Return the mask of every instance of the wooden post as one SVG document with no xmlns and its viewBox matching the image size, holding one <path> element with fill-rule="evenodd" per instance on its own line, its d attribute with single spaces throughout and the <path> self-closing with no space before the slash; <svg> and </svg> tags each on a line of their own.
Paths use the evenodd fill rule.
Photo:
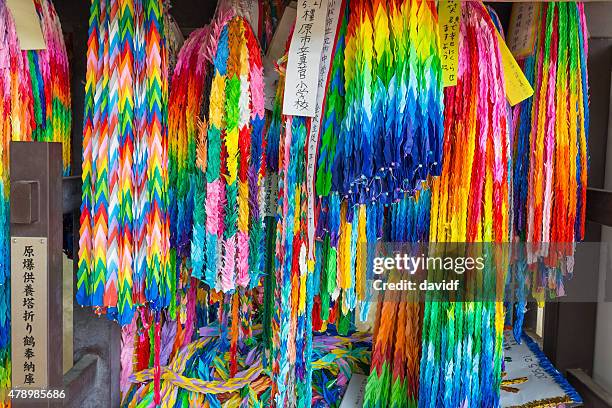
<svg viewBox="0 0 612 408">
<path fill-rule="evenodd" d="M 11 216 L 11 303 L 13 407 L 62 407 L 62 397 L 48 398 L 47 391 L 63 391 L 63 357 L 62 290 L 62 149 L 60 143 L 26 142 L 11 142 L 10 148 Z M 28 390 L 45 390 L 38 393 L 39 398 L 15 398 L 15 389 Z"/>
</svg>

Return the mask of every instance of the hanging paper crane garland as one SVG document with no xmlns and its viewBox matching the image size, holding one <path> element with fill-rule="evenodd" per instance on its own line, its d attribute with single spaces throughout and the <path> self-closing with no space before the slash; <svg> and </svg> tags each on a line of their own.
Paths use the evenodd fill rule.
<svg viewBox="0 0 612 408">
<path fill-rule="evenodd" d="M 172 297 L 173 274 L 169 272 L 169 239 L 167 145 L 167 113 L 168 75 L 161 0 L 94 0 L 91 4 L 86 88 L 82 178 L 83 182 L 77 298 L 81 305 L 91 306 L 124 324 L 131 323 L 136 306 L 149 302 L 153 309 L 158 310 L 168 306 Z"/>
<path fill-rule="evenodd" d="M 463 242 L 508 243 L 510 238 L 510 207 L 509 184 L 511 180 L 508 164 L 510 157 L 509 123 L 502 66 L 496 30 L 485 7 L 478 3 L 463 3 L 459 45 L 459 65 L 457 86 L 445 88 L 445 124 L 444 163 L 441 176 L 432 182 L 430 242 Z M 500 284 L 502 289 L 508 266 L 507 259 L 497 257 L 490 244 L 484 244 L 486 264 L 481 277 L 470 277 L 466 285 L 479 285 L 483 298 L 467 299 L 463 302 L 435 301 L 425 303 L 422 331 L 423 335 L 419 384 L 419 406 L 427 407 L 482 406 L 498 406 L 501 377 L 502 344 L 503 334 L 503 292 L 499 293 Z"/>
<path fill-rule="evenodd" d="M 586 189 L 587 185 L 589 116 L 588 95 L 588 71 L 586 65 L 588 46 L 583 3 L 552 2 L 536 6 L 534 18 L 535 36 L 533 52 L 519 61 L 535 90 L 534 97 L 513 108 L 516 124 L 513 132 L 515 148 L 513 157 L 514 175 L 514 235 L 522 242 L 528 243 L 527 248 L 531 253 L 513 267 L 517 275 L 519 299 L 516 304 L 514 327 L 516 340 L 520 342 L 528 288 L 530 286 L 534 296 L 541 300 L 563 294 L 563 277 L 573 274 L 575 242 L 584 239 Z M 529 279 L 530 271 L 537 271 L 537 278 Z M 568 163 L 561 167 L 556 163 Z"/>
</svg>

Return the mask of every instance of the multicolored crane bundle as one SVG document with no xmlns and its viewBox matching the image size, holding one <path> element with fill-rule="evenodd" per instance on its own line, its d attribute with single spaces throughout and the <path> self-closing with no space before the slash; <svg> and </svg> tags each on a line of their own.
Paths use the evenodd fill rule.
<svg viewBox="0 0 612 408">
<path fill-rule="evenodd" d="M 197 35 L 210 37 L 208 43 L 190 39 L 186 45 L 200 47 L 200 57 L 195 53 L 190 54 L 211 64 L 207 67 L 198 62 L 203 72 L 195 72 L 197 82 L 177 80 L 183 74 L 177 73 L 176 91 L 171 102 L 177 140 L 172 142 L 171 163 L 172 189 L 176 188 L 175 211 L 170 214 L 174 221 L 172 244 L 177 250 L 177 266 L 191 266 L 191 276 L 204 281 L 210 289 L 210 304 L 219 303 L 219 319 L 221 332 L 227 334 L 231 330 L 230 352 L 233 371 L 237 368 L 238 341 L 243 342 L 249 338 L 252 303 L 249 290 L 258 286 L 263 266 L 263 218 L 260 214 L 259 200 L 263 158 L 263 127 L 264 123 L 263 94 L 263 72 L 260 49 L 253 32 L 245 18 L 236 16 L 232 9 L 224 9 L 210 28 Z M 193 70 L 193 60 L 179 65 L 179 69 Z M 189 49 L 180 58 L 184 59 L 190 53 Z M 204 88 L 208 94 L 203 100 Z M 182 87 L 188 94 L 180 93 Z"/>
<path fill-rule="evenodd" d="M 316 261 L 315 298 L 313 318 L 313 328 L 318 331 L 323 330 L 329 320 L 333 297 L 340 294 L 336 290 L 338 283 L 344 281 L 338 274 L 337 260 L 338 246 L 338 229 L 340 225 L 340 212 L 339 177 L 341 173 L 336 170 L 341 160 L 341 156 L 336 154 L 344 116 L 345 102 L 344 63 L 344 57 L 346 33 L 348 22 L 348 6 L 342 12 L 333 57 L 331 64 L 320 130 L 320 137 L 315 188 L 320 199 L 319 208 L 319 216 L 317 224 L 317 236 L 315 257 Z M 340 272 L 345 271 L 341 267 Z"/>
<path fill-rule="evenodd" d="M 70 140 L 71 124 L 71 102 L 68 58 L 59 19 L 52 2 L 44 0 L 35 0 L 34 5 L 40 19 L 42 33 L 46 49 L 22 51 L 12 17 L 5 3 L 4 44 L 6 63 L 12 68 L 10 78 L 14 81 L 9 83 L 6 92 L 14 92 L 11 101 L 14 107 L 9 111 L 13 124 L 7 129 L 13 141 L 38 141 L 61 142 L 65 176 L 70 174 L 71 146 Z"/>
<path fill-rule="evenodd" d="M 273 349 L 274 361 L 273 366 L 274 384 L 272 395 L 276 406 L 306 406 L 311 402 L 312 389 L 311 382 L 312 370 L 310 359 L 312 348 L 312 328 L 306 329 L 311 318 L 308 307 L 312 305 L 312 270 L 307 264 L 308 240 L 306 222 L 307 195 L 306 188 L 306 162 L 307 136 L 310 123 L 309 118 L 286 116 L 280 118 L 282 125 L 278 145 L 278 194 L 275 253 L 276 308 L 275 319 L 278 329 L 273 338 Z M 284 81 L 286 65 L 279 66 L 280 82 Z M 282 95 L 277 91 L 276 103 L 282 105 Z M 295 393 L 289 389 L 291 383 L 296 387 Z M 279 114 L 281 109 L 274 109 Z"/>
<path fill-rule="evenodd" d="M 209 74 L 209 64 L 210 28 L 208 26 L 194 32 L 185 43 L 177 58 L 177 64 L 172 77 L 169 100 L 169 145 L 168 154 L 170 218 L 171 271 L 176 271 L 177 276 L 182 276 L 187 268 L 187 261 L 191 254 L 191 243 L 194 224 L 201 225 L 204 216 L 203 203 L 200 197 L 204 191 L 196 186 L 203 183 L 201 173 L 206 161 L 199 157 L 206 154 L 206 145 L 202 133 L 206 128 L 206 117 L 200 117 L 208 96 L 204 94 Z M 171 316 L 174 316 L 175 304 L 170 305 Z M 200 247 L 200 243 L 196 241 L 193 249 Z M 177 285 L 187 282 L 183 279 L 179 279 Z M 178 285 L 175 290 L 180 291 Z"/>
<path fill-rule="evenodd" d="M 510 187 L 511 183 L 509 119 L 505 91 L 504 75 L 497 33 L 486 8 L 480 3 L 462 3 L 462 17 L 460 29 L 458 81 L 456 86 L 445 89 L 445 129 L 444 164 L 442 175 L 432 183 L 430 242 L 483 242 L 482 252 L 485 260 L 485 269 L 468 278 L 470 287 L 477 288 L 474 297 L 452 301 L 426 302 L 422 328 L 423 335 L 419 384 L 419 406 L 427 407 L 478 406 L 498 406 L 500 386 L 504 311 L 502 303 L 505 278 L 509 260 L 495 251 L 496 247 L 486 243 L 510 243 Z"/>
<path fill-rule="evenodd" d="M 259 180 L 262 169 L 263 115 L 263 69 L 261 63 L 261 52 L 249 24 L 242 17 L 235 17 L 227 22 L 220 32 L 216 53 L 214 57 L 214 71 L 211 88 L 208 127 L 206 135 L 206 157 L 199 160 L 206 165 L 205 206 L 205 224 L 194 224 L 194 240 L 204 245 L 192 246 L 193 276 L 201 279 L 210 287 L 226 292 L 257 286 L 262 266 L 261 247 L 263 243 L 262 219 L 259 214 Z M 205 225 L 205 237 L 203 229 L 198 225 Z"/>
<path fill-rule="evenodd" d="M 584 239 L 585 210 L 588 164 L 588 143 L 589 123 L 587 54 L 588 44 L 583 4 L 571 2 L 551 2 L 536 6 L 534 22 L 536 28 L 533 49 L 530 55 L 519 61 L 535 90 L 534 96 L 514 108 L 514 200 L 514 233 L 518 240 L 525 243 L 526 254 L 516 266 L 521 296 L 516 305 L 515 330 L 519 340 L 525 310 L 527 290 L 530 286 L 534 296 L 541 300 L 563 294 L 563 277 L 573 274 L 575 242 Z"/>
<path fill-rule="evenodd" d="M 156 311 L 170 305 L 175 276 L 169 270 L 168 161 L 167 107 L 168 83 L 167 57 L 164 32 L 161 0 L 94 0 L 91 4 L 87 64 L 82 177 L 83 183 L 77 297 L 79 304 L 94 307 L 124 325 L 132 321 L 136 307 L 147 303 Z"/>
<path fill-rule="evenodd" d="M 399 199 L 402 192 L 413 193 L 420 181 L 426 180 L 429 175 L 439 175 L 442 162 L 442 91 L 441 68 L 438 50 L 437 13 L 435 2 L 405 0 L 387 2 L 373 0 L 350 1 L 344 64 L 345 68 L 345 116 L 336 149 L 341 158 L 337 171 L 341 174 L 337 191 L 353 197 L 357 203 L 367 198 L 378 199 L 377 195 L 388 195 L 390 200 Z M 327 171 L 332 171 L 328 164 Z"/>
<path fill-rule="evenodd" d="M 517 140 L 515 152 L 515 183 L 517 187 L 515 194 L 521 205 L 515 207 L 515 224 L 516 234 L 526 241 L 534 244 L 555 243 L 571 243 L 584 238 L 586 183 L 588 164 L 586 145 L 588 141 L 588 73 L 586 68 L 587 36 L 583 4 L 570 2 L 550 3 L 542 4 L 537 23 L 536 45 L 533 54 L 521 62 L 524 66 L 526 75 L 536 90 L 534 97 L 517 106 L 514 112 L 519 121 L 514 132 Z M 551 258 L 546 261 L 554 266 L 561 259 L 552 253 Z M 543 247 L 539 256 L 547 257 Z"/>
<path fill-rule="evenodd" d="M 193 33 L 176 57 L 176 63 L 169 93 L 169 131 L 168 152 L 170 247 L 170 257 L 169 274 L 174 275 L 170 282 L 171 301 L 168 306 L 166 318 L 161 320 L 160 351 L 160 363 L 165 364 L 176 349 L 190 342 L 194 331 L 196 310 L 195 306 L 196 286 L 190 283 L 190 270 L 187 266 L 189 250 L 189 238 L 185 248 L 185 238 L 179 246 L 178 231 L 185 236 L 191 229 L 190 224 L 186 230 L 178 228 L 177 218 L 181 217 L 183 227 L 187 222 L 184 218 L 191 215 L 189 210 L 193 211 L 193 198 L 196 142 L 198 131 L 202 126 L 199 117 L 204 97 L 205 79 L 207 69 L 210 38 L 209 26 Z M 148 368 L 152 354 L 155 350 L 155 331 L 151 329 L 150 314 L 140 312 L 132 322 L 122 328 L 121 380 L 120 384 L 124 398 L 130 386 L 129 379 L 135 367 Z"/>
<path fill-rule="evenodd" d="M 412 296 L 408 293 L 402 293 L 398 296 L 392 290 L 379 296 L 373 341 L 371 370 L 364 395 L 364 407 L 416 407 L 418 402 L 418 381 L 422 327 L 423 305 L 416 296 Z M 414 197 L 407 196 L 402 200 L 391 205 L 389 209 L 388 220 L 389 237 L 392 242 L 409 242 L 416 247 L 429 241 L 430 215 L 432 192 L 428 189 L 423 189 Z M 389 281 L 397 281 L 400 277 L 392 276 Z"/>
<path fill-rule="evenodd" d="M 241 325 L 247 334 L 252 306 L 246 291 L 257 286 L 263 265 L 263 218 L 260 214 L 259 201 L 259 189 L 263 172 L 263 73 L 260 50 L 253 32 L 247 21 L 248 17 L 231 19 L 242 11 L 240 2 L 226 1 L 219 5 L 213 25 L 194 32 L 182 49 L 172 83 L 169 105 L 171 138 L 169 151 L 171 239 L 171 268 L 177 272 L 177 303 L 181 305 L 179 319 L 184 323 L 185 290 L 190 284 L 190 276 L 204 280 L 212 291 L 201 306 L 206 315 L 219 300 L 220 312 L 235 315 L 235 293 L 224 298 L 214 291 L 218 289 L 234 292 L 237 282 Z M 207 245 L 215 228 L 222 234 L 217 246 Z M 232 67 L 233 73 L 220 82 L 216 67 L 226 70 Z M 237 170 L 237 182 L 225 179 L 230 167 Z M 229 328 L 228 315 L 222 315 L 219 320 L 223 322 L 222 328 L 226 333 Z M 238 331 L 232 327 L 232 345 L 236 347 Z M 228 162 L 228 151 L 236 157 L 236 163 Z M 264 7 L 278 9 L 279 5 L 265 2 Z M 174 302 L 170 307 L 171 318 L 176 316 Z M 260 35 L 265 37 L 272 27 L 267 27 Z M 216 276 L 217 262 L 222 273 Z M 226 128 L 229 123 L 232 132 L 228 133 Z M 208 322 L 208 316 L 203 316 L 203 321 Z M 235 252 L 233 257 L 226 250 Z M 211 184 L 213 178 L 220 181 Z M 236 349 L 231 356 L 236 357 Z"/>
<path fill-rule="evenodd" d="M 386 205 L 403 200 L 406 194 L 414 195 L 428 178 L 439 174 L 442 162 L 442 78 L 438 44 L 436 4 L 430 1 L 398 1 L 389 3 L 362 0 L 348 2 L 339 32 L 327 92 L 321 136 L 316 183 L 317 193 L 321 196 L 318 232 L 321 284 L 316 285 L 318 297 L 314 310 L 320 310 L 320 319 L 315 319 L 315 327 L 325 327 L 330 307 L 342 293 L 341 314 L 347 314 L 359 304 L 363 321 L 367 315 L 371 296 L 366 289 L 365 248 L 381 239 L 384 234 L 383 222 Z M 358 253 L 351 256 L 351 247 Z"/>
<path fill-rule="evenodd" d="M 34 2 L 38 14 L 41 20 L 41 26 L 47 49 L 36 51 L 27 51 L 27 57 L 29 61 L 32 87 L 31 94 L 31 99 L 34 110 L 35 126 L 32 130 L 31 139 L 26 140 L 60 142 L 62 146 L 63 167 L 65 176 L 70 175 L 71 151 L 71 109 L 70 78 L 68 58 L 59 19 L 51 1 L 39 1 Z M 22 98 L 20 103 L 26 102 Z"/>
<path fill-rule="evenodd" d="M 62 152 L 64 175 L 70 175 L 71 131 L 71 102 L 68 58 L 59 19 L 50 0 L 34 0 L 34 6 L 39 19 L 45 48 L 38 50 L 22 50 L 14 20 L 7 3 L 3 0 L 0 3 L 0 108 L 0 126 L 2 137 L 0 152 L 0 257 L 2 261 L 0 267 L 0 407 L 4 407 L 6 400 L 5 390 L 10 389 L 11 368 L 10 355 L 10 288 L 9 179 L 9 145 L 10 141 L 27 141 L 58 142 L 62 143 Z"/>
<path fill-rule="evenodd" d="M 215 18 L 214 27 L 208 26 L 195 31 L 181 49 L 177 57 L 177 66 L 173 71 L 169 105 L 170 138 L 169 144 L 170 212 L 172 258 L 176 252 L 178 264 L 185 263 L 192 258 L 196 278 L 200 277 L 204 269 L 204 241 L 198 241 L 205 237 L 206 214 L 205 209 L 206 190 L 203 183 L 208 163 L 208 143 L 207 139 L 212 80 L 214 73 L 214 61 L 223 27 L 239 10 L 235 10 L 241 3 L 228 0 L 219 6 L 220 15 Z M 247 40 L 247 59 L 241 62 L 249 71 L 246 80 L 249 85 L 248 99 L 243 99 L 241 103 L 250 102 L 242 108 L 242 115 L 247 114 L 247 109 L 255 108 L 251 114 L 256 134 L 259 138 L 263 121 L 261 78 L 261 53 L 257 47 L 257 42 L 245 19 L 244 24 L 245 34 L 231 48 L 243 52 L 240 48 Z M 253 177 L 259 175 L 261 142 L 257 142 L 256 149 L 257 156 L 254 161 L 249 157 L 241 163 L 243 184 L 246 177 Z M 253 182 L 248 185 L 253 199 L 257 194 L 257 183 Z M 244 213 L 245 208 L 243 203 L 243 211 L 242 224 L 248 217 L 248 212 Z M 191 245 L 193 235 L 197 241 L 196 245 Z M 246 172 L 249 161 L 253 168 Z M 226 94 L 222 93 L 217 97 L 225 99 Z M 265 7 L 275 6 L 266 2 Z M 199 200 L 195 206 L 193 200 Z M 244 246 L 244 237 L 240 240 Z M 248 156 L 245 149 L 243 156 Z M 247 131 L 243 124 L 242 130 Z M 248 82 L 254 80 L 254 84 Z"/>
</svg>

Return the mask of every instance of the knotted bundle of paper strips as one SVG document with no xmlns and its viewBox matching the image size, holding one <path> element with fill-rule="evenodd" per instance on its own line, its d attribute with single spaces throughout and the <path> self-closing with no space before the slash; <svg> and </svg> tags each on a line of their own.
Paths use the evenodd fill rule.
<svg viewBox="0 0 612 408">
<path fill-rule="evenodd" d="M 45 45 L 44 49 L 33 51 L 22 50 L 11 11 L 4 0 L 0 4 L 0 77 L 0 125 L 2 139 L 0 151 L 0 258 L 2 262 L 0 269 L 0 407 L 4 407 L 7 402 L 5 391 L 10 389 L 11 368 L 10 355 L 10 290 L 9 179 L 9 141 L 62 142 L 63 170 L 65 176 L 70 174 L 70 144 L 71 118 L 68 58 L 59 19 L 51 2 L 47 0 L 34 0 L 34 6 L 38 16 Z"/>
<path fill-rule="evenodd" d="M 91 4 L 87 62 L 82 177 L 83 182 L 77 298 L 80 304 L 94 307 L 124 325 L 131 322 L 137 306 L 147 304 L 156 311 L 170 305 L 175 275 L 169 271 L 169 240 L 167 146 L 167 96 L 168 72 L 161 0 L 94 0 Z"/>
<path fill-rule="evenodd" d="M 217 333 L 211 332 L 182 348 L 162 371 L 162 385 L 161 390 L 163 406 L 174 407 L 214 406 L 235 407 L 268 407 L 272 405 L 271 394 L 271 380 L 262 366 L 260 347 L 251 347 L 239 360 L 240 371 L 234 376 L 230 376 L 227 355 L 219 351 L 221 344 Z M 312 406 L 319 407 L 337 407 L 339 398 L 344 392 L 351 375 L 362 371 L 369 363 L 369 338 L 363 334 L 350 337 L 319 336 L 314 339 L 312 364 L 314 368 L 316 381 Z M 145 369 L 134 374 L 130 379 L 134 384 L 127 395 L 122 407 L 154 407 L 154 394 L 152 388 L 153 370 Z M 260 329 L 256 327 L 255 332 L 260 333 Z"/>
<path fill-rule="evenodd" d="M 462 242 L 505 243 L 510 241 L 510 217 L 509 184 L 512 176 L 509 171 L 510 145 L 504 78 L 496 30 L 484 6 L 474 2 L 461 3 L 462 15 L 460 30 L 458 77 L 457 86 L 445 88 L 445 124 L 444 163 L 441 177 L 433 179 L 432 188 L 430 242 Z M 503 285 L 508 266 L 507 258 L 495 251 L 494 244 L 483 244 L 481 250 L 486 261 L 484 270 L 466 278 L 466 285 L 477 289 L 474 296 L 455 302 L 443 297 L 425 303 L 422 331 L 423 335 L 419 383 L 419 407 L 498 406 L 501 369 L 503 331 Z"/>
<path fill-rule="evenodd" d="M 563 295 L 563 278 L 573 273 L 575 242 L 584 239 L 585 209 L 588 163 L 589 108 L 588 103 L 588 76 L 586 61 L 588 42 L 583 4 L 571 2 L 553 2 L 535 6 L 534 18 L 535 34 L 533 49 L 529 55 L 519 61 L 535 90 L 534 96 L 514 108 L 515 125 L 514 174 L 514 233 L 521 242 L 526 242 L 529 253 L 515 269 L 520 278 L 519 285 L 530 286 L 535 297 L 541 300 L 548 296 Z M 520 342 L 527 289 L 518 291 L 522 296 L 516 305 L 515 334 Z M 529 271 L 537 273 L 537 277 L 529 279 Z"/>
</svg>

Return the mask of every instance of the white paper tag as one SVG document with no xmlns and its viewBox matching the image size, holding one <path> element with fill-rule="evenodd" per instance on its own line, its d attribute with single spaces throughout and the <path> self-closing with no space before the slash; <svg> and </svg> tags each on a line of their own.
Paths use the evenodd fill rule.
<svg viewBox="0 0 612 408">
<path fill-rule="evenodd" d="M 46 49 L 46 45 L 41 28 L 40 19 L 36 11 L 34 4 L 32 0 L 7 0 L 6 4 L 10 10 L 14 20 L 17 34 L 19 41 L 21 50 L 39 50 Z"/>
<path fill-rule="evenodd" d="M 272 111 L 278 83 L 279 77 L 278 73 L 275 68 L 275 63 L 284 55 L 286 48 L 286 44 L 292 27 L 296 19 L 297 13 L 297 3 L 293 2 L 287 6 L 273 36 L 267 52 L 263 59 L 264 77 L 264 85 L 265 109 Z"/>
<path fill-rule="evenodd" d="M 367 382 L 367 378 L 365 375 L 357 374 L 353 374 L 349 382 L 348 387 L 345 393 L 341 403 L 340 408 L 359 408 L 363 407 L 363 401 Z"/>
<path fill-rule="evenodd" d="M 308 252 L 308 259 L 313 261 L 314 257 L 315 224 L 314 203 L 315 203 L 314 182 L 317 160 L 316 155 L 320 137 L 319 137 L 323 106 L 325 99 L 325 93 L 329 77 L 329 73 L 332 61 L 339 19 L 342 7 L 343 0 L 329 0 L 327 18 L 326 16 L 324 36 L 319 69 L 316 101 L 313 119 L 312 118 L 308 142 L 307 173 L 307 191 L 308 195 L 307 208 L 307 215 L 308 239 L 309 243 Z"/>
<path fill-rule="evenodd" d="M 283 114 L 295 116 L 313 117 L 315 113 L 319 70 L 321 59 L 321 53 L 323 46 L 328 7 L 328 0 L 299 0 L 297 12 L 297 17 L 288 55 L 287 72 L 285 83 Z"/>
</svg>

